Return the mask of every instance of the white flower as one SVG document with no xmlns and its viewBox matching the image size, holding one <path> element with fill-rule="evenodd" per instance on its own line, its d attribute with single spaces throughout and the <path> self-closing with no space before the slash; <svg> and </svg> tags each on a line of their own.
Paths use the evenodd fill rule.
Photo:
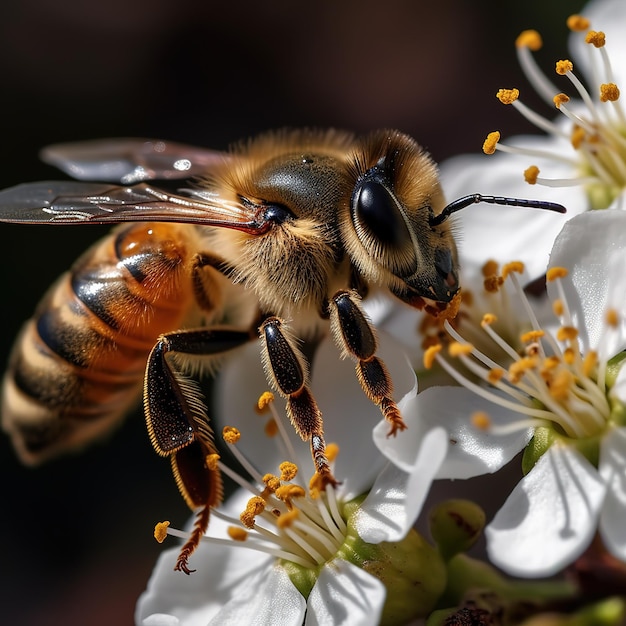
<svg viewBox="0 0 626 626">
<path fill-rule="evenodd" d="M 546 266 L 551 245 L 566 220 L 591 208 L 623 207 L 626 187 L 626 116 L 618 98 L 619 87 L 626 84 L 626 6 L 623 0 L 594 0 L 583 9 L 586 20 L 575 15 L 567 21 L 572 30 L 571 45 L 573 70 L 565 71 L 569 64 L 563 62 L 553 80 L 546 77 L 534 62 L 531 51 L 541 46 L 541 37 L 534 31 L 524 31 L 516 43 L 518 56 L 529 81 L 559 118 L 552 120 L 553 112 L 543 117 L 523 104 L 524 95 L 513 89 L 501 90 L 498 95 L 502 102 L 509 103 L 547 134 L 514 137 L 498 142 L 499 132 L 489 136 L 484 149 L 494 156 L 462 155 L 445 161 L 441 166 L 442 183 L 448 197 L 453 198 L 476 192 L 487 194 L 556 201 L 568 208 L 565 216 L 541 211 L 530 216 L 524 209 L 501 209 L 496 217 L 493 206 L 477 206 L 462 212 L 457 219 L 463 234 L 460 251 L 465 267 L 472 265 L 481 266 L 485 259 L 484 250 L 488 240 L 490 257 L 501 263 L 514 258 L 524 260 L 531 277 L 537 277 Z M 552 99 L 564 91 L 570 99 L 559 96 L 557 110 Z M 485 189 L 476 189 L 476 180 L 484 180 Z M 588 78 L 586 89 L 579 80 L 579 74 Z M 603 33 L 593 31 L 586 35 L 589 28 L 603 29 Z"/>
<path fill-rule="evenodd" d="M 399 584 L 388 572 L 376 577 L 367 571 L 377 564 L 377 545 L 390 541 L 400 550 L 421 508 L 433 476 L 444 457 L 447 444 L 446 432 L 440 428 L 428 430 L 418 424 L 392 439 L 398 446 L 405 446 L 404 437 L 412 439 L 413 458 L 399 468 L 388 462 L 378 453 L 372 440 L 372 428 L 380 419 L 379 411 L 364 396 L 350 361 L 338 361 L 336 347 L 326 340 L 316 352 L 312 372 L 312 390 L 324 413 L 326 439 L 341 446 L 332 471 L 341 484 L 312 499 L 304 482 L 288 505 L 274 495 L 265 493 L 263 511 L 253 516 L 255 527 L 244 529 L 237 518 L 248 506 L 252 494 L 240 489 L 213 513 L 207 534 L 190 559 L 197 571 L 189 577 L 173 570 L 179 550 L 164 551 L 135 613 L 138 625 L 271 624 L 379 624 L 386 596 Z M 251 391 L 263 390 L 267 384 L 258 358 L 258 346 L 251 346 L 247 353 L 226 365 L 216 412 L 243 434 L 234 448 L 239 458 L 251 463 L 251 488 L 258 498 L 263 489 L 259 472 L 253 468 L 274 469 L 286 455 L 301 468 L 313 468 L 308 446 L 297 438 L 288 424 L 275 439 L 282 449 L 268 443 L 264 420 L 255 414 L 251 420 Z M 416 379 L 397 342 L 381 333 L 379 353 L 391 371 L 401 411 L 410 412 L 416 396 Z M 428 575 L 424 584 L 434 599 L 422 599 L 423 606 L 433 602 L 443 588 L 445 576 Z M 245 542 L 236 542 L 229 538 L 234 526 L 247 535 Z M 405 603 L 419 600 L 404 591 Z M 299 478 L 288 481 L 284 476 L 281 485 L 297 484 Z M 353 500 L 366 493 L 364 501 Z M 439 558 L 430 546 L 435 561 Z M 293 516 L 293 523 L 284 523 Z"/>
<path fill-rule="evenodd" d="M 460 337 L 452 352 L 476 378 L 470 379 L 435 347 L 429 354 L 455 377 L 462 387 L 431 388 L 418 395 L 418 410 L 437 423 L 446 423 L 453 446 L 437 477 L 444 478 L 465 478 L 498 470 L 524 448 L 524 476 L 486 530 L 488 552 L 492 561 L 507 572 L 520 576 L 547 576 L 556 573 L 584 552 L 598 528 L 605 545 L 616 557 L 626 562 L 626 401 L 626 368 L 617 370 L 626 347 L 626 274 L 623 269 L 626 252 L 626 214 L 620 211 L 588 212 L 569 221 L 555 241 L 548 270 L 548 294 L 560 324 L 553 331 L 532 321 L 534 330 L 525 336 L 526 352 L 520 355 L 493 330 L 489 314 L 483 319 L 483 329 L 501 349 L 505 367 Z"/>
</svg>

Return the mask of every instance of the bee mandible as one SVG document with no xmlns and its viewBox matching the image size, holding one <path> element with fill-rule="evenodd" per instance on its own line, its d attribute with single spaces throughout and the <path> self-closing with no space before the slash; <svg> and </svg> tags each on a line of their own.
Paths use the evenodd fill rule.
<svg viewBox="0 0 626 626">
<path fill-rule="evenodd" d="M 0 221 L 58 225 L 119 223 L 113 231 L 84 254 L 52 288 L 23 329 L 12 352 L 3 387 L 2 423 L 22 461 L 32 464 L 82 446 L 112 428 L 127 413 L 142 392 L 148 433 L 157 453 L 170 458 L 175 479 L 188 506 L 199 510 L 192 535 L 182 549 L 175 569 L 189 573 L 188 560 L 207 527 L 210 511 L 222 499 L 221 473 L 206 461 L 216 450 L 207 410 L 196 380 L 198 370 L 213 372 L 222 358 L 251 341 L 260 340 L 262 362 L 270 385 L 285 398 L 287 414 L 298 435 L 309 443 L 316 473 L 323 486 L 337 483 L 326 458 L 322 414 L 309 388 L 307 363 L 298 340 L 317 342 L 330 331 L 342 355 L 353 358 L 360 386 L 388 422 L 390 436 L 407 427 L 393 398 L 393 385 L 384 362 L 377 356 L 377 336 L 361 305 L 361 299 L 382 291 L 409 305 L 438 314 L 459 294 L 458 256 L 448 216 L 477 201 L 564 211 L 559 204 L 472 194 L 446 205 L 434 161 L 411 137 L 394 130 L 380 130 L 363 137 L 340 131 L 284 130 L 261 135 L 226 152 L 201 149 L 165 141 L 114 139 L 52 146 L 42 151 L 43 158 L 78 180 L 22 184 L 0 192 Z M 173 193 L 151 185 L 150 181 L 190 179 L 189 187 Z"/>
</svg>

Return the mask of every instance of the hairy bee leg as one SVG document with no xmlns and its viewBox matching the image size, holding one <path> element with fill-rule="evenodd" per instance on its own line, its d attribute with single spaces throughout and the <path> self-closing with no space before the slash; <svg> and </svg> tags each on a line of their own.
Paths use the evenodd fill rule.
<svg viewBox="0 0 626 626">
<path fill-rule="evenodd" d="M 395 402 L 392 398 L 393 388 L 392 380 L 383 361 L 375 355 L 377 348 L 377 341 L 372 326 L 361 309 L 359 297 L 354 292 L 340 291 L 334 295 L 329 304 L 332 333 L 344 356 L 349 356 L 356 360 L 356 373 L 360 384 L 368 398 L 379 407 L 385 419 L 391 426 L 388 437 L 406 429 L 406 425 Z"/>
<path fill-rule="evenodd" d="M 263 365 L 267 376 L 279 392 L 287 401 L 287 414 L 298 435 L 304 440 L 309 440 L 314 465 L 323 485 L 338 484 L 333 475 L 325 452 L 326 447 L 323 435 L 323 423 L 321 413 L 307 383 L 308 371 L 306 360 L 297 347 L 294 340 L 285 332 L 283 323 L 278 317 L 269 317 L 260 325 L 259 332 L 262 343 L 262 353 Z"/>
<path fill-rule="evenodd" d="M 217 452 L 200 389 L 197 384 L 178 370 L 172 360 L 167 358 L 168 354 L 200 355 L 207 356 L 222 354 L 255 339 L 254 332 L 226 329 L 202 329 L 171 333 L 161 336 L 149 355 L 144 386 L 144 404 L 147 428 L 153 446 L 158 454 L 170 457 L 174 478 L 183 497 L 190 508 L 194 510 L 200 507 L 190 537 L 181 549 L 175 568 L 188 574 L 192 573 L 188 566 L 188 561 L 207 529 L 211 509 L 222 501 L 223 490 L 221 475 L 211 457 Z"/>
</svg>

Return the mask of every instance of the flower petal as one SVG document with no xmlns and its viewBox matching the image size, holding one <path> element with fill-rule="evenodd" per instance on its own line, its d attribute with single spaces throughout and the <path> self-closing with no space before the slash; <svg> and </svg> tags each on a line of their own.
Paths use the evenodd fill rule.
<svg viewBox="0 0 626 626">
<path fill-rule="evenodd" d="M 471 413 L 479 410 L 488 412 L 493 426 L 519 421 L 520 414 L 489 403 L 464 387 L 432 387 L 418 394 L 412 411 L 405 414 L 410 433 L 415 421 L 423 431 L 436 424 L 445 428 L 450 443 L 447 454 L 435 478 L 463 479 L 495 472 L 506 464 L 524 447 L 531 437 L 531 429 L 519 430 L 506 435 L 492 434 L 474 427 L 471 422 Z M 394 462 L 403 461 L 409 464 L 411 460 L 401 448 L 392 448 L 392 442 L 379 442 L 379 449 Z"/>
<path fill-rule="evenodd" d="M 575 559 L 590 543 L 595 533 L 602 503 L 607 489 L 595 468 L 578 452 L 571 447 L 557 444 L 552 445 L 514 490 L 493 520 L 485 529 L 488 554 L 494 564 L 510 574 L 523 577 L 541 577 L 553 575 Z"/>
<path fill-rule="evenodd" d="M 600 520 L 600 533 L 607 548 L 614 556 L 626 562 L 626 525 L 624 521 L 626 517 L 626 427 L 615 429 L 603 438 L 601 445 L 600 462 L 600 473 L 607 487 L 607 493 Z"/>
<path fill-rule="evenodd" d="M 585 213 L 570 220 L 556 239 L 550 258 L 549 267 L 560 266 L 568 268 L 570 274 L 561 280 L 574 323 L 581 333 L 581 341 L 584 347 L 594 349 L 602 348 L 602 354 L 609 359 L 626 346 L 626 320 L 622 319 L 617 329 L 607 334 L 605 317 L 607 309 L 613 308 L 622 314 L 626 309 L 626 274 L 623 270 L 623 257 L 626 246 L 626 212 L 618 210 L 604 210 Z M 555 283 L 551 281 L 548 285 L 548 294 L 552 300 L 559 297 Z"/>
<path fill-rule="evenodd" d="M 240 595 L 244 586 L 257 575 L 263 577 L 275 560 L 271 556 L 236 546 L 215 545 L 201 542 L 191 558 L 191 566 L 198 568 L 190 577 L 173 569 L 179 554 L 179 546 L 165 551 L 160 556 L 154 568 L 146 590 L 139 598 L 136 609 L 136 623 L 141 624 L 143 619 L 151 615 L 160 613 L 172 615 L 179 619 L 180 626 L 205 626 L 229 598 Z M 236 516 L 243 510 L 249 494 L 239 489 L 222 508 L 226 513 Z M 212 536 L 224 536 L 228 523 L 214 516 L 210 521 L 209 532 Z M 190 518 L 189 526 L 193 525 L 194 518 Z"/>
<path fill-rule="evenodd" d="M 209 626 L 239 626 L 243 624 L 261 626 L 272 624 L 299 626 L 302 624 L 306 610 L 306 601 L 290 580 L 285 570 L 280 565 L 276 564 L 256 578 L 247 580 L 245 586 L 240 587 L 239 593 L 230 600 L 209 623 Z"/>
<path fill-rule="evenodd" d="M 417 451 L 415 462 L 408 472 L 390 462 L 380 474 L 360 508 L 354 521 L 357 532 L 363 540 L 370 543 L 393 542 L 402 540 L 416 521 L 428 493 L 435 474 L 444 458 L 447 450 L 448 439 L 444 428 L 435 428 L 426 432 L 416 445 Z M 406 433 L 401 433 L 398 437 L 403 437 Z"/>
<path fill-rule="evenodd" d="M 381 581 L 354 565 L 342 559 L 335 559 L 322 568 L 320 575 L 308 599 L 305 626 L 375 626 L 379 623 L 386 596 L 386 589 Z"/>
<path fill-rule="evenodd" d="M 154 614 L 150 615 L 142 620 L 141 626 L 179 626 L 180 620 L 176 617 L 172 615 L 165 614 L 159 613 Z"/>
</svg>

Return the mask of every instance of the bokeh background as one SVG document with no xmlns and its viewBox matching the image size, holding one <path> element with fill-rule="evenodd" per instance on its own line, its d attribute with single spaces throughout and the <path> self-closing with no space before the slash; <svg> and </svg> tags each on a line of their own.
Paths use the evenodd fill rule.
<svg viewBox="0 0 626 626">
<path fill-rule="evenodd" d="M 262 130 L 284 126 L 332 126 L 363 132 L 380 127 L 395 127 L 414 135 L 439 161 L 462 152 L 479 152 L 486 133 L 501 128 L 509 135 L 534 129 L 493 97 L 498 88 L 519 86 L 527 103 L 536 104 L 515 61 L 513 41 L 522 28 L 538 28 L 546 43 L 538 58 L 549 72 L 555 59 L 567 56 L 565 18 L 583 5 L 577 1 L 440 0 L 426 3 L 413 0 L 318 2 L 216 2 L 192 0 L 110 0 L 98 3 L 81 0 L 5 0 L 0 8 L 0 189 L 28 181 L 63 177 L 37 159 L 39 149 L 49 143 L 112 136 L 156 137 L 218 148 Z M 172 480 L 168 462 L 153 454 L 140 413 L 135 413 L 108 440 L 79 455 L 61 459 L 36 470 L 19 465 L 5 436 L 0 438 L 0 623 L 25 626 L 132 625 L 135 600 L 144 587 L 161 548 L 152 538 L 153 523 L 166 517 L 179 527 L 190 516 Z M 0 225 L 3 331 L 0 335 L 0 361 L 5 361 L 16 334 L 46 288 L 91 243 L 108 231 L 96 226 L 65 228 Z"/>
</svg>

